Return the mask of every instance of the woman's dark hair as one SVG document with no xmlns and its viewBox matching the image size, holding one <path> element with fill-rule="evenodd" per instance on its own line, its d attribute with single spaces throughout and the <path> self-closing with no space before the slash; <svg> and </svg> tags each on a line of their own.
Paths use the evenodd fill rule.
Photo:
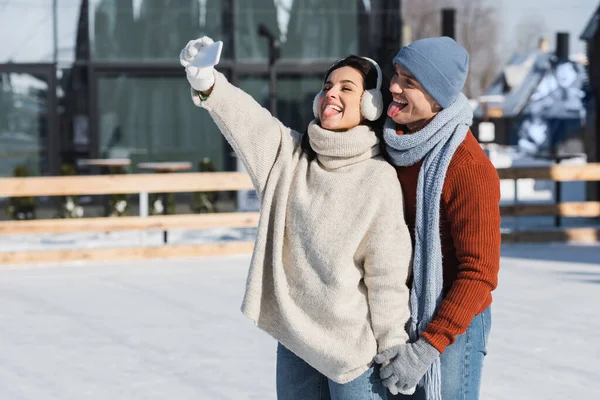
<svg viewBox="0 0 600 400">
<path fill-rule="evenodd" d="M 361 57 L 354 55 L 350 55 L 334 63 L 328 70 L 322 82 L 326 82 L 330 74 L 337 69 L 344 67 L 350 67 L 358 71 L 363 78 L 363 90 L 375 89 L 377 84 L 377 71 L 373 63 Z M 365 119 L 363 123 L 373 129 L 380 141 L 381 152 L 384 158 L 388 159 L 383 136 L 383 128 L 386 118 L 385 109 L 380 118 L 374 121 L 370 121 Z M 316 157 L 316 152 L 312 149 L 307 132 L 306 131 L 302 138 L 301 146 L 303 150 L 307 155 L 310 161 Z M 391 96 L 388 90 L 382 88 L 383 104 L 388 106 Z M 382 86 L 386 85 L 388 81 L 384 78 L 382 81 Z"/>
</svg>

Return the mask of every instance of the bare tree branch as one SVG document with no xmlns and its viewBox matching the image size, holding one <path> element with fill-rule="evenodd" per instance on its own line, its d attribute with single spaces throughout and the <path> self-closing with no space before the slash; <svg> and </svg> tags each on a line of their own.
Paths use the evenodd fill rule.
<svg viewBox="0 0 600 400">
<path fill-rule="evenodd" d="M 526 52 L 535 50 L 539 45 L 539 41 L 547 31 L 547 28 L 543 17 L 539 15 L 529 15 L 525 17 L 522 17 L 517 26 L 515 33 L 515 51 Z"/>
<path fill-rule="evenodd" d="M 457 20 L 460 31 L 458 36 L 459 40 L 470 54 L 470 72 L 465 85 L 465 94 L 469 97 L 475 97 L 483 93 L 494 78 L 498 68 L 497 45 L 499 36 L 498 27 L 499 16 L 495 8 L 489 5 L 489 0 L 460 0 L 462 7 L 458 6 Z"/>
<path fill-rule="evenodd" d="M 442 5 L 440 0 L 405 0 L 403 3 L 403 11 L 404 23 L 410 27 L 411 37 L 412 41 L 427 37 L 440 36 L 440 16 Z"/>
<path fill-rule="evenodd" d="M 457 10 L 456 19 L 456 40 L 466 48 L 470 56 L 470 72 L 465 85 L 465 94 L 469 97 L 476 97 L 485 91 L 494 78 L 499 67 L 499 59 L 497 49 L 499 37 L 499 16 L 497 11 L 498 1 L 486 0 L 406 0 L 403 4 L 404 23 L 410 27 L 412 41 L 427 37 L 441 36 L 441 13 L 443 8 L 452 7 Z"/>
</svg>

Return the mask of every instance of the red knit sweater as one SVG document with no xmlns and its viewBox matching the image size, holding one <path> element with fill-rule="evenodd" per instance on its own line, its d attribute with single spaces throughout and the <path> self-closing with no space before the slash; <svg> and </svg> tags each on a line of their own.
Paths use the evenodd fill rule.
<svg viewBox="0 0 600 400">
<path fill-rule="evenodd" d="M 456 151 L 450 163 L 443 186 L 440 211 L 440 230 L 442 247 L 443 267 L 444 299 L 432 322 L 428 325 L 422 336 L 441 352 L 455 340 L 456 336 L 465 332 L 475 315 L 485 310 L 492 302 L 491 291 L 496 288 L 499 268 L 501 238 L 499 205 L 500 191 L 498 173 L 469 130 L 466 138 Z M 418 177 L 422 162 L 408 167 L 396 167 L 398 177 L 402 186 L 405 202 L 405 216 L 414 242 L 414 234 L 416 207 L 416 193 Z"/>
</svg>

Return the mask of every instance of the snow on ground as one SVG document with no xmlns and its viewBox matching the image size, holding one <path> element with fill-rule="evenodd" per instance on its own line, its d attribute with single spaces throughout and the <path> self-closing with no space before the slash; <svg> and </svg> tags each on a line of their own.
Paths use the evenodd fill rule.
<svg viewBox="0 0 600 400">
<path fill-rule="evenodd" d="M 581 245 L 545 244 L 541 245 L 518 245 L 504 246 L 498 290 L 494 292 L 492 332 L 490 338 L 481 398 L 487 400 L 523 399 L 600 399 L 600 393 L 600 314 L 597 309 L 600 298 L 600 245 Z"/>
<path fill-rule="evenodd" d="M 239 311 L 249 257 L 239 257 L 187 260 L 100 264 L 71 263 L 67 266 L 53 265 L 0 268 L 0 323 L 2 330 L 0 337 L 0 399 L 69 400 L 100 399 L 272 399 L 275 343 L 255 328 Z"/>
<path fill-rule="evenodd" d="M 274 399 L 275 342 L 256 328 L 239 310 L 250 256 L 140 262 L 48 264 L 0 267 L 0 399 L 70 400 L 171 399 Z M 600 323 L 597 303 L 600 299 L 600 246 L 550 245 L 512 245 L 504 247 L 499 289 L 495 293 L 493 320 L 481 398 L 486 400 L 525 399 L 600 399 L 599 339 Z"/>
</svg>

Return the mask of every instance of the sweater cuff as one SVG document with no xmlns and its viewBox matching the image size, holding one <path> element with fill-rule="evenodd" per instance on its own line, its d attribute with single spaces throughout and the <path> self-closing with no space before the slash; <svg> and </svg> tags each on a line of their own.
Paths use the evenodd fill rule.
<svg viewBox="0 0 600 400">
<path fill-rule="evenodd" d="M 447 338 L 446 336 L 438 334 L 432 334 L 428 332 L 424 332 L 421 337 L 425 339 L 430 343 L 441 353 L 443 353 L 448 345 L 452 344 L 452 341 Z"/>
<path fill-rule="evenodd" d="M 193 102 L 195 106 L 205 108 L 207 109 L 210 108 L 210 104 L 218 100 L 219 96 L 224 97 L 228 95 L 226 86 L 227 80 L 222 74 L 217 71 L 214 71 L 215 82 L 209 95 L 205 95 L 191 87 L 190 89 L 191 93 L 191 97 Z M 220 93 L 224 91 L 226 93 Z"/>
<path fill-rule="evenodd" d="M 397 347 L 397 346 L 407 344 L 408 340 L 408 336 L 407 334 L 406 338 L 399 338 L 389 339 L 378 341 L 378 354 L 382 353 L 386 350 Z"/>
</svg>

